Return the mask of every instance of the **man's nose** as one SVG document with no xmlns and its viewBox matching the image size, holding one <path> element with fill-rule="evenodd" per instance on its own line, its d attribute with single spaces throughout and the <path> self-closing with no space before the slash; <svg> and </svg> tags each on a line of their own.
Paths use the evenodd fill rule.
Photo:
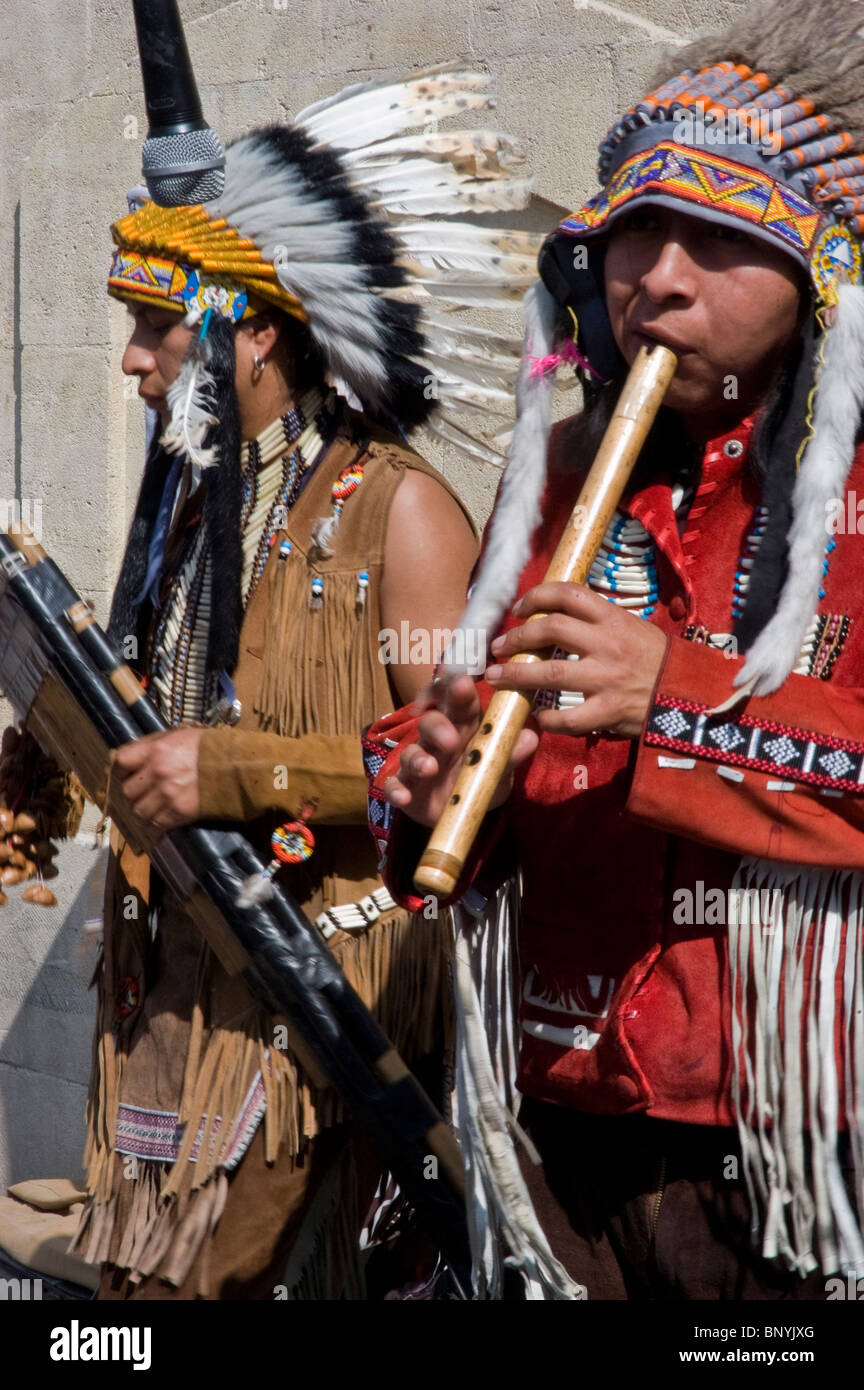
<svg viewBox="0 0 864 1390">
<path fill-rule="evenodd" d="M 141 376 L 151 373 L 155 370 L 156 365 L 153 353 L 138 340 L 138 329 L 136 328 L 129 340 L 125 349 L 121 365 L 123 373 L 128 376 L 136 375 Z"/>
<path fill-rule="evenodd" d="M 694 264 L 686 248 L 677 240 L 669 240 L 664 243 L 652 265 L 642 278 L 641 285 L 647 296 L 657 305 L 671 299 L 693 301 L 696 293 L 696 276 Z"/>
</svg>

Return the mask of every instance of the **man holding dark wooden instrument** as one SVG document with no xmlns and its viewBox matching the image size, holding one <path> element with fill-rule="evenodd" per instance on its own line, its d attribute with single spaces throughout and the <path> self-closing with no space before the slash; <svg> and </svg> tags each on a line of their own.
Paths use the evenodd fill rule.
<svg viewBox="0 0 864 1390">
<path fill-rule="evenodd" d="M 826 1298 L 829 1276 L 864 1273 L 864 1062 L 862 938 L 864 903 L 864 555 L 849 499 L 864 489 L 864 454 L 857 444 L 864 407 L 864 291 L 861 286 L 864 221 L 864 43 L 855 11 L 833 0 L 818 5 L 759 3 L 730 31 L 678 52 L 653 92 L 623 117 L 601 146 L 601 193 L 551 234 L 540 257 L 541 283 L 529 298 L 529 340 L 513 449 L 463 623 L 497 630 L 483 681 L 459 675 L 432 688 L 422 718 L 401 710 L 370 729 L 365 744 L 378 757 L 371 802 L 386 882 L 400 903 L 417 906 L 412 875 L 494 691 L 516 689 L 537 697 L 452 900 L 500 907 L 502 878 L 521 869 L 518 1026 L 520 1119 L 543 1158 L 543 1175 L 523 1161 L 524 1179 L 554 1255 L 591 1298 L 729 1299 Z M 583 586 L 543 582 L 639 348 L 659 343 L 675 352 L 678 371 Z M 553 372 L 563 362 L 576 362 L 587 393 L 584 413 L 555 427 L 541 451 Z M 509 1197 L 492 1185 L 483 1212 Z M 544 654 L 535 664 L 513 664 L 526 651 Z"/>
<path fill-rule="evenodd" d="M 211 818 L 240 825 L 271 864 L 267 874 L 242 886 L 249 903 L 265 899 L 275 870 L 318 926 L 358 993 L 408 1061 L 440 1056 L 446 1032 L 446 943 L 437 923 L 396 905 L 381 883 L 367 833 L 359 732 L 381 708 L 414 696 L 433 674 L 410 650 L 388 665 L 378 657 L 381 631 L 451 629 L 477 549 L 473 523 L 447 482 L 404 443 L 404 431 L 464 400 L 496 409 L 518 365 L 496 333 L 462 343 L 458 315 L 436 325 L 417 305 L 434 302 L 439 278 L 448 308 L 462 307 L 446 273 L 468 237 L 480 276 L 506 307 L 508 274 L 522 275 L 539 242 L 530 236 L 414 217 L 415 257 L 386 220 L 391 197 L 400 198 L 398 137 L 447 166 L 440 185 L 447 214 L 481 203 L 494 184 L 498 208 L 524 205 L 528 185 L 506 174 L 517 154 L 505 135 L 472 131 L 468 144 L 499 172 L 477 186 L 459 133 L 448 142 L 416 130 L 432 116 L 489 106 L 488 78 L 453 68 L 383 88 L 368 83 L 303 112 L 295 124 L 251 132 L 226 149 L 224 187 L 174 207 L 140 197 L 112 230 L 116 246 L 108 290 L 129 305 L 135 321 L 123 365 L 162 420 L 162 434 L 150 451 L 109 625 L 174 731 L 131 743 L 116 754 L 115 780 L 141 820 L 161 831 Z M 108 885 L 96 1055 L 89 1102 L 88 1201 L 76 1243 L 85 1258 L 104 1265 L 101 1298 L 243 1298 L 363 1296 L 353 1258 L 379 1172 L 348 1152 L 340 1100 L 297 1045 L 288 1020 L 274 1022 L 206 946 L 177 899 L 115 833 Z M 170 1 L 137 10 L 142 57 L 150 35 L 163 72 L 180 18 Z M 512 253 L 503 273 L 496 239 L 504 237 Z M 495 454 L 484 439 L 461 433 L 473 449 Z M 451 350 L 465 366 L 443 369 Z M 188 57 L 176 70 L 191 85 Z M 476 375 L 496 348 L 482 385 Z"/>
</svg>

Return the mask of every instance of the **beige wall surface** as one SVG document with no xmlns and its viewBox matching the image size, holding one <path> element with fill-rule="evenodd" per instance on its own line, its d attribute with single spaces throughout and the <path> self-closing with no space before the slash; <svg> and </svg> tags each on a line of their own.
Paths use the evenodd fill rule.
<svg viewBox="0 0 864 1390">
<path fill-rule="evenodd" d="M 0 500 L 41 520 L 43 543 L 104 620 L 143 460 L 143 406 L 119 370 L 128 317 L 103 289 L 111 248 L 108 224 L 125 211 L 125 191 L 138 182 L 144 121 L 130 0 L 0 0 L 0 409 Z M 700 25 L 725 23 L 743 8 L 740 0 L 379 0 L 179 0 L 207 117 L 225 141 L 256 124 L 289 120 L 296 110 L 352 81 L 399 76 L 458 56 L 495 74 L 499 88 L 498 124 L 524 140 L 541 197 L 574 208 L 595 189 L 596 146 L 615 117 L 641 93 L 663 49 L 682 42 Z M 60 858 L 65 878 L 61 908 L 52 915 L 14 903 L 0 911 L 0 1181 L 73 1170 L 83 1134 L 82 1089 L 88 1066 L 86 1039 L 92 1006 L 74 941 L 93 872 L 93 855 L 71 845 Z M 497 471 L 435 453 L 481 523 L 486 518 L 497 482 Z"/>
</svg>

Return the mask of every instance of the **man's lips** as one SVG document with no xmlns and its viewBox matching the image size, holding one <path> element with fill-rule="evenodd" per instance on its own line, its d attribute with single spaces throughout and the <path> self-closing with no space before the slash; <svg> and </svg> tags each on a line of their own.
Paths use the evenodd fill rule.
<svg viewBox="0 0 864 1390">
<path fill-rule="evenodd" d="M 651 346 L 658 344 L 668 348 L 680 357 L 693 353 L 695 349 L 688 344 L 668 333 L 649 329 L 645 327 L 631 329 L 631 337 L 641 346 Z"/>
</svg>

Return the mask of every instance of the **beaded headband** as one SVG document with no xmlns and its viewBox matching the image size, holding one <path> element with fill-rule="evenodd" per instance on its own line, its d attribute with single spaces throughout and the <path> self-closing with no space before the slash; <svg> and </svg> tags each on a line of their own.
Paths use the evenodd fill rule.
<svg viewBox="0 0 864 1390">
<path fill-rule="evenodd" d="M 108 279 L 108 291 L 115 297 L 203 314 L 208 308 L 235 322 L 257 313 L 268 303 L 305 323 L 309 317 L 297 298 L 288 293 L 279 282 L 275 267 L 266 262 L 255 244 L 222 219 L 211 219 L 202 205 L 166 209 L 148 201 L 111 227 L 116 247 Z"/>
</svg>

